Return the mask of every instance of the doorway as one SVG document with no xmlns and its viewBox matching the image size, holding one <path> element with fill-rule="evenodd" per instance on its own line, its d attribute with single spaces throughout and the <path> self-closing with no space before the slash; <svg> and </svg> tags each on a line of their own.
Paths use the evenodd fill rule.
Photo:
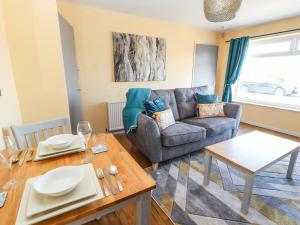
<svg viewBox="0 0 300 225">
<path fill-rule="evenodd" d="M 206 85 L 210 88 L 209 89 L 210 93 L 214 93 L 215 89 L 216 75 L 217 62 L 218 52 L 218 46 L 212 45 L 208 45 L 197 43 L 195 45 L 194 67 L 194 71 L 192 83 L 192 87 L 196 87 Z"/>
</svg>

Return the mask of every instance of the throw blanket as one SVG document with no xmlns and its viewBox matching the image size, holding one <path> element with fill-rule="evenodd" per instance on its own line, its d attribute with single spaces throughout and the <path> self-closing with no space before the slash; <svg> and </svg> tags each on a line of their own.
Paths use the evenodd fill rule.
<svg viewBox="0 0 300 225">
<path fill-rule="evenodd" d="M 127 96 L 127 100 L 125 108 L 123 110 L 123 122 L 125 131 L 127 134 L 137 127 L 137 120 L 140 113 L 144 112 L 144 105 L 145 101 L 149 98 L 151 93 L 151 89 L 147 88 L 132 88 L 128 90 Z"/>
</svg>

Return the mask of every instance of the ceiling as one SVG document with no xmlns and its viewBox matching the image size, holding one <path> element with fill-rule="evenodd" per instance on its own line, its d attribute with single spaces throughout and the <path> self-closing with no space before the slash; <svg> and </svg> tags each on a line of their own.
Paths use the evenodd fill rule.
<svg viewBox="0 0 300 225">
<path fill-rule="evenodd" d="M 263 23 L 294 16 L 300 16 L 300 0 L 243 0 L 241 7 L 235 19 L 231 21 L 223 23 L 213 23 L 209 22 L 205 19 L 202 4 L 203 6 L 203 0 L 63 0 L 65 1 L 88 5 L 111 10 L 147 17 L 175 22 L 183 24 L 205 28 L 218 31 L 233 29 Z"/>
</svg>

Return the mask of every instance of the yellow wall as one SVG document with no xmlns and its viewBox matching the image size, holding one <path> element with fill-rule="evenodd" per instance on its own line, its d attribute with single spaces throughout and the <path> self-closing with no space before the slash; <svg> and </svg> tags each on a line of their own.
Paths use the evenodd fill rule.
<svg viewBox="0 0 300 225">
<path fill-rule="evenodd" d="M 225 33 L 225 36 L 219 35 L 219 52 L 217 74 L 216 91 L 221 95 L 223 90 L 224 78 L 226 70 L 227 59 L 229 46 L 229 44 L 224 42 L 233 38 L 243 36 L 251 36 L 275 32 L 298 28 L 300 23 L 300 17 L 296 17 L 260 25 L 247 28 L 230 31 Z M 279 109 L 267 107 L 248 104 L 243 104 L 243 113 L 242 120 L 262 125 L 268 127 L 273 127 L 279 129 L 285 130 L 292 133 L 300 135 L 300 112 Z"/>
<path fill-rule="evenodd" d="M 167 22 L 141 17 L 75 4 L 59 2 L 58 7 L 60 12 L 70 23 L 74 29 L 78 63 L 80 67 L 79 79 L 82 90 L 82 105 L 84 118 L 92 122 L 95 131 L 103 131 L 107 126 L 107 115 L 105 102 L 124 100 L 126 91 L 131 87 L 150 87 L 154 89 L 164 88 L 191 87 L 193 68 L 194 43 L 219 44 L 219 55 L 217 73 L 217 83 L 216 87 L 219 94 L 222 93 L 228 50 L 228 45 L 224 41 L 236 37 L 246 35 L 256 35 L 290 29 L 299 27 L 300 17 L 275 22 L 228 32 L 223 37 L 217 33 Z M 59 31 L 56 0 L 29 0 L 25 1 L 13 0 L 1 0 L 3 11 L 0 17 L 0 30 L 2 35 L 0 40 L 1 86 L 3 94 L 0 98 L 1 113 L 0 118 L 0 126 L 4 127 L 21 121 L 21 117 L 24 123 L 68 115 L 68 106 Z M 161 37 L 167 39 L 167 58 L 166 67 L 167 77 L 166 81 L 156 82 L 141 82 L 119 83 L 114 82 L 112 46 L 112 32 L 122 32 Z M 243 120 L 290 131 L 300 133 L 300 127 L 299 112 L 290 111 L 247 104 L 243 104 L 244 111 Z M 2 109 L 6 106 L 6 111 Z"/>
<path fill-rule="evenodd" d="M 21 118 L 19 106 L 12 71 L 11 64 L 8 47 L 7 48 L 7 43 L 4 24 L 2 15 L 3 11 L 1 3 L 0 5 L 0 87 L 2 94 L 0 97 L 0 149 L 3 149 L 4 147 L 2 136 L 2 131 L 7 128 L 12 124 L 16 124 L 21 122 Z"/>
<path fill-rule="evenodd" d="M 55 0 L 28 0 L 24 1 L 14 0 L 1 0 L 2 2 L 4 21 L 6 29 L 7 38 L 12 65 L 15 83 L 19 100 L 22 118 L 24 123 L 48 119 L 52 118 L 68 116 L 68 104 L 61 48 L 58 20 L 57 6 Z"/>
<path fill-rule="evenodd" d="M 107 126 L 107 115 L 105 101 L 114 101 L 125 100 L 125 94 L 129 87 L 149 87 L 155 89 L 166 88 L 187 87 L 191 87 L 193 66 L 194 42 L 213 44 L 217 44 L 217 34 L 210 31 L 187 27 L 172 23 L 120 13 L 95 8 L 81 5 L 66 3 L 58 3 L 59 11 L 74 28 L 78 63 L 80 66 L 80 83 L 82 90 L 82 106 L 85 119 L 91 121 L 96 131 L 103 131 Z M 112 32 L 121 32 L 152 36 L 165 38 L 167 43 L 166 70 L 166 81 L 156 82 L 136 82 L 118 83 L 114 82 L 112 38 Z"/>
</svg>

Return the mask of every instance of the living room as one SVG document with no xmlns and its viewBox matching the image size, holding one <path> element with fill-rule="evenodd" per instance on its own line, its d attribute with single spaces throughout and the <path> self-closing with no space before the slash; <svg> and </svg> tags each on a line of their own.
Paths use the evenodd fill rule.
<svg viewBox="0 0 300 225">
<path fill-rule="evenodd" d="M 0 198 L 0 214 L 4 224 L 222 224 L 300 224 L 299 191 L 299 161 L 297 157 L 300 144 L 300 83 L 298 63 L 300 56 L 300 2 L 296 0 L 280 1 L 236 0 L 218 1 L 214 0 L 166 1 L 52 0 L 1 0 L 0 5 L 0 103 L 1 107 L 0 126 Z M 54 198 L 53 190 L 59 187 L 49 180 L 48 189 L 42 179 L 55 179 L 54 172 L 61 181 L 70 177 L 67 191 Z M 43 144 L 53 145 L 68 138 L 73 142 L 65 148 L 56 148 L 43 152 L 46 148 Z M 83 179 L 91 179 L 97 185 L 95 190 L 89 189 Z M 76 188 L 69 186 L 75 179 L 79 182 Z M 60 130 L 70 136 L 59 136 Z M 43 187 L 52 193 L 42 193 Z M 89 173 L 81 176 L 71 176 L 76 174 Z"/>
</svg>

